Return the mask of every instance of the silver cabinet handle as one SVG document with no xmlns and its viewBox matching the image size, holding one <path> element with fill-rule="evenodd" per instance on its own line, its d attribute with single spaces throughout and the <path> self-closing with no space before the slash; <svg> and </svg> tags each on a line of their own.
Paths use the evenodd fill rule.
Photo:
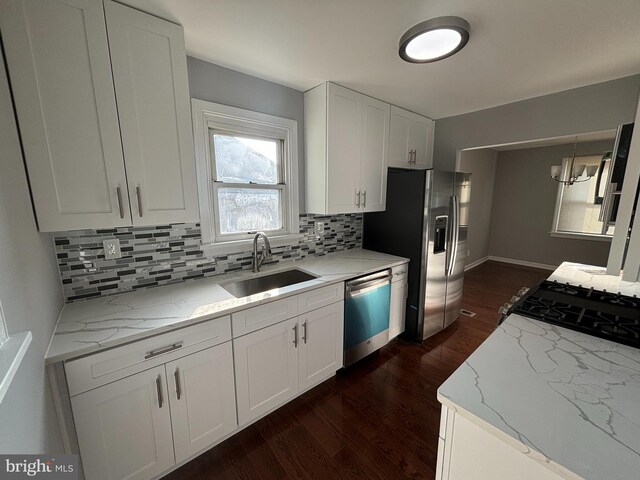
<svg viewBox="0 0 640 480">
<path fill-rule="evenodd" d="M 297 323 L 293 326 L 294 336 L 293 343 L 295 348 L 297 348 L 298 344 L 298 327 Z"/>
<path fill-rule="evenodd" d="M 121 218 L 124 219 L 124 211 L 122 201 L 121 187 L 119 185 L 116 189 L 119 212 Z"/>
<path fill-rule="evenodd" d="M 143 211 L 141 193 L 141 188 L 142 187 L 138 186 L 136 188 L 136 193 L 138 205 L 138 210 L 140 218 L 141 217 L 143 216 Z"/>
<path fill-rule="evenodd" d="M 356 206 L 359 207 L 360 207 L 361 195 L 360 191 L 358 190 L 355 194 L 356 202 Z"/>
<path fill-rule="evenodd" d="M 167 353 L 180 348 L 183 346 L 183 342 L 179 342 L 171 345 L 154 350 L 150 351 L 146 354 L 144 358 L 147 359 L 166 353 Z"/>
<path fill-rule="evenodd" d="M 176 392 L 177 400 L 181 400 L 181 394 L 180 377 L 179 370 L 177 367 L 174 372 L 174 378 L 176 386 Z"/>
<path fill-rule="evenodd" d="M 302 324 L 303 330 L 303 334 L 302 339 L 305 344 L 307 343 L 307 323 L 306 321 Z"/>
<path fill-rule="evenodd" d="M 366 206 L 366 196 L 367 194 L 366 189 L 363 193 L 363 205 L 362 205 L 364 209 Z"/>
<path fill-rule="evenodd" d="M 410 150 L 408 153 L 408 158 L 409 156 L 408 163 L 411 164 L 412 164 L 412 160 L 413 150 Z"/>
<path fill-rule="evenodd" d="M 417 150 L 414 149 L 413 152 L 413 165 L 416 165 L 417 157 Z"/>
<path fill-rule="evenodd" d="M 159 408 L 163 408 L 163 399 L 162 390 L 161 379 L 161 375 L 158 375 L 156 379 L 156 387 L 157 391 Z"/>
</svg>

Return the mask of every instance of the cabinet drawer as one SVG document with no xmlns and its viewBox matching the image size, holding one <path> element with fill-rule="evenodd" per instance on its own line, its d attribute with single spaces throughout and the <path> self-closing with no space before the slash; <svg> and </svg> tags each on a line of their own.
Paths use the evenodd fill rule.
<svg viewBox="0 0 640 480">
<path fill-rule="evenodd" d="M 309 291 L 298 295 L 298 314 L 302 314 L 322 307 L 340 301 L 344 299 L 344 283 L 340 282 L 335 284 Z"/>
<path fill-rule="evenodd" d="M 275 301 L 232 314 L 232 321 L 233 337 L 235 338 L 288 319 L 298 315 L 298 296 L 293 296 Z"/>
<path fill-rule="evenodd" d="M 406 281 L 408 274 L 408 263 L 406 263 L 399 266 L 393 267 L 392 270 L 392 282 L 402 281 Z"/>
<path fill-rule="evenodd" d="M 65 363 L 65 369 L 70 396 L 72 396 L 167 362 L 191 353 L 222 343 L 231 339 L 231 328 L 229 315 L 187 327 L 107 350 L 96 354 L 70 361 Z"/>
</svg>

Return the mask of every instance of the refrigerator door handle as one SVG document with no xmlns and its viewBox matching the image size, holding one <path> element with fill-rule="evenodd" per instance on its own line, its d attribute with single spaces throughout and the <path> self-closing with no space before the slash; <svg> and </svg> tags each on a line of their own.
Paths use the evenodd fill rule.
<svg viewBox="0 0 640 480">
<path fill-rule="evenodd" d="M 453 273 L 453 271 L 457 257 L 458 250 L 459 230 L 459 204 L 457 196 L 451 196 L 451 216 L 452 220 L 449 251 L 449 259 L 446 271 L 446 275 L 449 276 Z"/>
</svg>

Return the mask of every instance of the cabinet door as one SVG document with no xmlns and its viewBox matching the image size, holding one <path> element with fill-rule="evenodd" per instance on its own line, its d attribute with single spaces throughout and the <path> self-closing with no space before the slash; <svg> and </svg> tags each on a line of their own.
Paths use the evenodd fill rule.
<svg viewBox="0 0 640 480">
<path fill-rule="evenodd" d="M 238 421 L 241 426 L 283 404 L 296 395 L 298 391 L 298 334 L 297 317 L 246 335 L 233 340 L 238 414 Z"/>
<path fill-rule="evenodd" d="M 105 10 L 118 109 L 134 225 L 149 225 L 180 222 L 198 221 L 197 192 L 193 149 L 185 48 L 182 27 L 111 1 L 105 1 Z"/>
<path fill-rule="evenodd" d="M 176 460 L 177 463 L 206 448 L 234 430 L 237 426 L 232 347 L 230 341 L 219 345 L 187 356 L 166 364 Z"/>
<path fill-rule="evenodd" d="M 32 193 L 40 231 L 57 231 L 75 229 L 123 226 L 131 224 L 125 175 L 102 0 L 8 0 L 3 2 L 0 23 Z"/>
<path fill-rule="evenodd" d="M 405 317 L 406 309 L 407 287 L 406 281 L 398 281 L 391 284 L 390 312 L 389 331 L 389 338 L 391 339 L 396 337 L 405 330 Z"/>
<path fill-rule="evenodd" d="M 76 396 L 71 399 L 73 413 L 80 449 L 85 478 L 93 480 L 150 479 L 163 472 L 175 464 L 169 407 L 165 377 L 165 367 L 162 365 Z"/>
<path fill-rule="evenodd" d="M 362 206 L 364 212 L 385 211 L 388 150 L 390 105 L 386 103 L 363 95 L 362 126 L 362 143 L 360 172 L 362 195 Z"/>
<path fill-rule="evenodd" d="M 409 145 L 409 139 L 412 126 L 412 121 L 411 112 L 399 108 L 391 105 L 390 122 L 389 149 L 388 162 L 389 166 L 403 168 L 411 168 L 413 159 L 410 151 L 414 147 Z"/>
<path fill-rule="evenodd" d="M 360 211 L 356 196 L 360 190 L 361 127 L 362 95 L 351 90 L 329 83 L 328 88 L 328 95 L 327 182 L 327 214 L 348 213 Z"/>
<path fill-rule="evenodd" d="M 434 121 L 418 115 L 413 114 L 413 120 L 410 131 L 409 142 L 411 149 L 415 150 L 415 161 L 413 165 L 414 168 L 432 168 L 433 164 L 432 157 L 433 143 Z"/>
<path fill-rule="evenodd" d="M 299 367 L 300 391 L 309 388 L 331 377 L 343 364 L 344 302 L 338 302 L 305 314 L 299 317 L 300 335 Z"/>
</svg>

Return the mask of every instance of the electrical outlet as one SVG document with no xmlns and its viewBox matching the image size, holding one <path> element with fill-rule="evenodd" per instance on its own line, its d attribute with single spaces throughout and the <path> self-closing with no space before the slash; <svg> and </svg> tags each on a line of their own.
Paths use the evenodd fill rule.
<svg viewBox="0 0 640 480">
<path fill-rule="evenodd" d="M 105 241 L 104 239 L 103 244 L 105 259 L 118 259 L 122 257 L 120 246 L 120 242 L 119 239 L 110 239 Z"/>
<path fill-rule="evenodd" d="M 320 221 L 316 221 L 315 224 L 315 231 L 316 235 L 324 235 L 324 228 L 325 222 Z"/>
</svg>

